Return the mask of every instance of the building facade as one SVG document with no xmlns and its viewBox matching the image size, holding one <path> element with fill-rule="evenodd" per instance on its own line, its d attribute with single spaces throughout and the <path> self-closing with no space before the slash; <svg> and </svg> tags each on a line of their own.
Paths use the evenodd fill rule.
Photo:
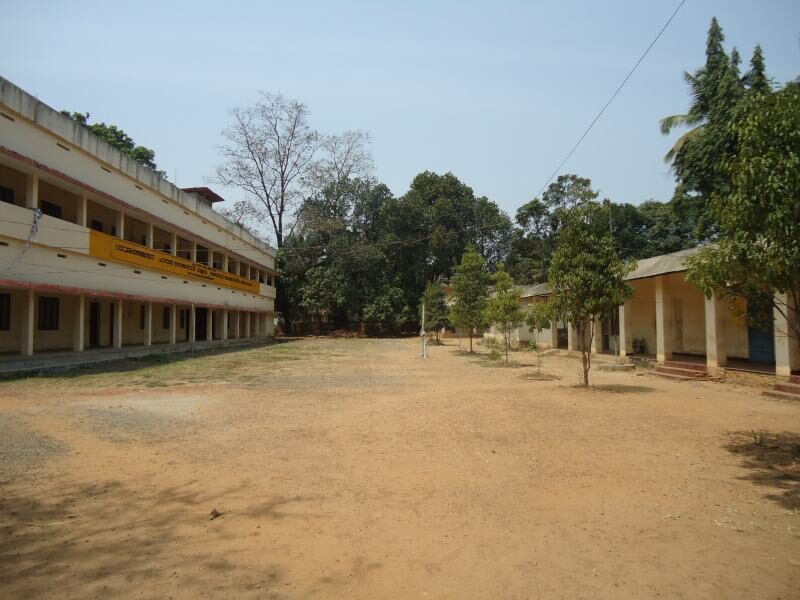
<svg viewBox="0 0 800 600">
<path fill-rule="evenodd" d="M 685 260 L 698 249 L 691 249 L 638 261 L 638 266 L 627 278 L 634 290 L 632 298 L 612 314 L 596 322 L 591 352 L 625 356 L 633 355 L 655 359 L 659 363 L 682 358 L 705 363 L 708 370 L 731 367 L 769 372 L 784 378 L 800 371 L 800 344 L 793 333 L 798 311 L 784 294 L 775 296 L 776 309 L 748 320 L 743 315 L 754 317 L 754 309 L 742 299 L 735 311 L 726 303 L 714 298 L 706 298 L 701 290 L 686 280 Z M 535 338 L 542 346 L 575 350 L 579 347 L 575 328 L 570 323 L 556 322 L 547 329 L 533 333 L 524 325 L 515 332 L 516 344 L 523 345 Z M 520 302 L 524 305 L 548 301 L 550 290 L 546 284 L 523 287 Z"/>
<path fill-rule="evenodd" d="M 98 347 L 117 351 L 130 347 L 180 349 L 183 345 L 225 343 L 244 338 L 271 336 L 274 332 L 276 284 L 275 250 L 211 209 L 221 198 L 206 187 L 181 189 L 93 135 L 88 129 L 0 77 L 0 359 L 43 356 L 56 351 L 84 352 Z"/>
</svg>

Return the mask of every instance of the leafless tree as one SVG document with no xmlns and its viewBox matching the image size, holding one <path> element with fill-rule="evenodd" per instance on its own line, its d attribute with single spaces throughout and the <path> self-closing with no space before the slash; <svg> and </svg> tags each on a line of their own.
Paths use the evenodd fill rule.
<svg viewBox="0 0 800 600">
<path fill-rule="evenodd" d="M 352 178 L 366 177 L 371 174 L 373 166 L 370 144 L 370 139 L 368 133 L 360 130 L 351 130 L 338 135 L 325 135 L 320 138 L 320 156 L 311 169 L 307 180 L 309 188 L 314 191 L 320 191 L 329 185 L 339 183 Z"/>
<path fill-rule="evenodd" d="M 223 185 L 236 187 L 244 191 L 251 206 L 247 209 L 243 204 L 233 210 L 245 224 L 249 222 L 269 223 L 278 248 L 282 247 L 284 239 L 292 231 L 290 220 L 296 217 L 315 164 L 314 159 L 320 144 L 320 136 L 308 124 L 309 111 L 303 103 L 286 98 L 280 94 L 260 92 L 260 98 L 253 106 L 232 109 L 233 123 L 221 133 L 226 141 L 220 150 L 225 162 L 216 169 L 217 179 Z"/>
</svg>

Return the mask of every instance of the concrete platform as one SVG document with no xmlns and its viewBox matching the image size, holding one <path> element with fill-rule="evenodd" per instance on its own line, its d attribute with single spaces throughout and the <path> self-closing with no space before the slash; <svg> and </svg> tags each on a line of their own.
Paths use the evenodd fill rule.
<svg viewBox="0 0 800 600">
<path fill-rule="evenodd" d="M 19 375 L 64 371 L 129 359 L 155 355 L 174 354 L 187 354 L 193 352 L 204 352 L 214 350 L 252 347 L 274 343 L 274 338 L 245 338 L 234 340 L 217 340 L 210 342 L 195 342 L 194 347 L 189 342 L 174 345 L 160 344 L 149 346 L 132 346 L 115 349 L 106 347 L 89 349 L 82 352 L 65 351 L 61 352 L 44 352 L 33 357 L 9 356 L 0 358 L 0 377 Z"/>
</svg>

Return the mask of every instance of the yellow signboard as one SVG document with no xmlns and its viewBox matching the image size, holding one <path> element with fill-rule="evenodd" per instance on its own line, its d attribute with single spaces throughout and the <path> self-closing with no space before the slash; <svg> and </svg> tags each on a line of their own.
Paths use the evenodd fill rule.
<svg viewBox="0 0 800 600">
<path fill-rule="evenodd" d="M 144 268 L 205 281 L 212 285 L 224 286 L 256 294 L 260 293 L 260 287 L 259 282 L 251 279 L 194 262 L 163 252 L 92 230 L 90 234 L 90 247 L 89 254 L 93 257 L 136 265 Z"/>
</svg>

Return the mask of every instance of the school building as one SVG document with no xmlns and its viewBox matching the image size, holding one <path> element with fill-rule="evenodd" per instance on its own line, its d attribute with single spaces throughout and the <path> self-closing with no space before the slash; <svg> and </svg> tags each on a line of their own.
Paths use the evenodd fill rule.
<svg viewBox="0 0 800 600">
<path fill-rule="evenodd" d="M 800 347 L 791 330 L 798 313 L 785 295 L 778 295 L 777 302 L 783 310 L 773 310 L 754 319 L 745 319 L 742 315 L 756 316 L 745 300 L 741 300 L 735 312 L 729 305 L 714 298 L 706 298 L 701 290 L 687 281 L 685 260 L 698 250 L 691 249 L 638 261 L 638 266 L 627 278 L 635 291 L 632 298 L 612 314 L 597 321 L 591 351 L 627 357 L 633 355 L 657 360 L 666 374 L 687 375 L 686 371 L 712 371 L 727 367 L 771 373 L 781 377 L 789 377 L 800 372 Z M 535 338 L 542 346 L 575 350 L 579 347 L 575 328 L 568 323 L 556 322 L 550 328 L 532 333 L 524 324 L 515 334 L 516 342 L 523 345 Z M 521 303 L 547 302 L 550 291 L 545 283 L 523 288 Z"/>
<path fill-rule="evenodd" d="M 5 79 L 0 78 L 0 364 L 24 357 L 51 357 L 58 352 L 78 353 L 88 361 L 93 355 L 115 353 L 134 347 L 159 351 L 232 343 L 245 338 L 272 336 L 274 328 L 276 281 L 275 250 L 211 209 L 222 198 L 206 187 L 180 189 L 95 136 L 87 128 L 56 111 Z"/>
</svg>

